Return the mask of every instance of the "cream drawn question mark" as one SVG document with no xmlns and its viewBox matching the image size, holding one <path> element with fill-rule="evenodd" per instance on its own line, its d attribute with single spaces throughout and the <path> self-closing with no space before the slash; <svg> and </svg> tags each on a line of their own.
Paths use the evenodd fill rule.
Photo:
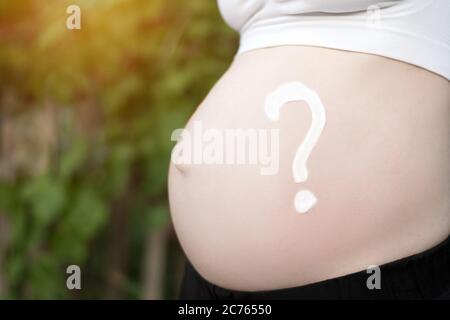
<svg viewBox="0 0 450 320">
<path fill-rule="evenodd" d="M 265 112 L 268 118 L 273 121 L 279 121 L 280 111 L 282 106 L 289 102 L 298 101 L 305 101 L 311 110 L 312 118 L 312 123 L 303 141 L 298 148 L 295 155 L 292 166 L 294 181 L 298 183 L 306 181 L 308 177 L 308 172 L 306 164 L 308 159 L 322 132 L 326 121 L 326 114 L 325 109 L 317 93 L 300 82 L 291 82 L 280 85 L 275 91 L 267 95 L 265 102 Z M 301 213 L 305 213 L 311 209 L 317 202 L 316 196 L 309 190 L 301 190 L 295 195 L 294 205 L 297 212 Z"/>
</svg>

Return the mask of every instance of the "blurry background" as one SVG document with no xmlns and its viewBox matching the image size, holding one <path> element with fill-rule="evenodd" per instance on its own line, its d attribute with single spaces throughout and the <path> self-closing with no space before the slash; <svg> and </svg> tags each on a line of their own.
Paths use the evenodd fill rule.
<svg viewBox="0 0 450 320">
<path fill-rule="evenodd" d="M 170 134 L 176 128 L 183 127 L 191 114 L 230 63 L 237 46 L 237 35 L 224 24 L 220 17 L 214 0 L 0 0 L 0 297 L 10 299 L 47 299 L 51 298 L 86 299 L 119 298 L 130 299 L 177 298 L 184 258 L 170 223 L 167 194 L 167 172 L 171 148 Z M 82 272 L 82 290 L 69 291 L 66 287 L 66 267 L 73 264 L 80 265 Z M 66 29 L 67 7 L 76 3 L 81 9 L 81 30 Z"/>
</svg>

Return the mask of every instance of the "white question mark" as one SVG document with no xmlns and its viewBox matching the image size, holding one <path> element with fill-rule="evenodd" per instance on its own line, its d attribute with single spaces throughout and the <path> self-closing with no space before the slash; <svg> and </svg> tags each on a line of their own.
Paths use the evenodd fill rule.
<svg viewBox="0 0 450 320">
<path fill-rule="evenodd" d="M 282 106 L 289 102 L 298 101 L 305 101 L 311 110 L 312 118 L 312 123 L 303 141 L 298 148 L 295 155 L 292 166 L 293 174 L 295 182 L 298 183 L 306 181 L 308 177 L 308 171 L 306 165 L 309 156 L 311 152 L 318 140 L 324 127 L 326 120 L 326 114 L 325 109 L 317 93 L 300 82 L 291 82 L 280 85 L 275 91 L 267 95 L 265 102 L 265 112 L 268 118 L 273 121 L 279 121 L 280 111 Z M 311 209 L 317 202 L 316 196 L 309 190 L 301 190 L 295 195 L 294 205 L 297 212 L 301 213 L 305 213 Z"/>
</svg>

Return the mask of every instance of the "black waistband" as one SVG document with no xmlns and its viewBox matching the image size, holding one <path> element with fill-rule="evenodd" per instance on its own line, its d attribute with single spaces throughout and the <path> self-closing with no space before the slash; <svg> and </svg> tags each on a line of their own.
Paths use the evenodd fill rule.
<svg viewBox="0 0 450 320">
<path fill-rule="evenodd" d="M 426 251 L 379 266 L 378 270 L 374 269 L 366 270 L 319 282 L 302 286 L 276 290 L 249 292 L 225 289 L 211 283 L 200 276 L 192 266 L 188 263 L 182 286 L 181 298 L 190 299 L 250 299 L 254 300 L 271 299 L 432 299 L 443 297 L 450 288 L 450 236 L 446 240 Z M 379 275 L 379 281 L 375 278 Z"/>
</svg>

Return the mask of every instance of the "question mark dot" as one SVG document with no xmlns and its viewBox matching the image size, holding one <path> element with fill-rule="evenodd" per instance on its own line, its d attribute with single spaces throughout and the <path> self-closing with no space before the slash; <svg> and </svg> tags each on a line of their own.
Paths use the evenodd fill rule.
<svg viewBox="0 0 450 320">
<path fill-rule="evenodd" d="M 298 213 L 305 213 L 311 209 L 317 202 L 317 199 L 315 195 L 311 192 L 307 190 L 302 190 L 296 194 L 294 202 L 295 208 Z"/>
</svg>

